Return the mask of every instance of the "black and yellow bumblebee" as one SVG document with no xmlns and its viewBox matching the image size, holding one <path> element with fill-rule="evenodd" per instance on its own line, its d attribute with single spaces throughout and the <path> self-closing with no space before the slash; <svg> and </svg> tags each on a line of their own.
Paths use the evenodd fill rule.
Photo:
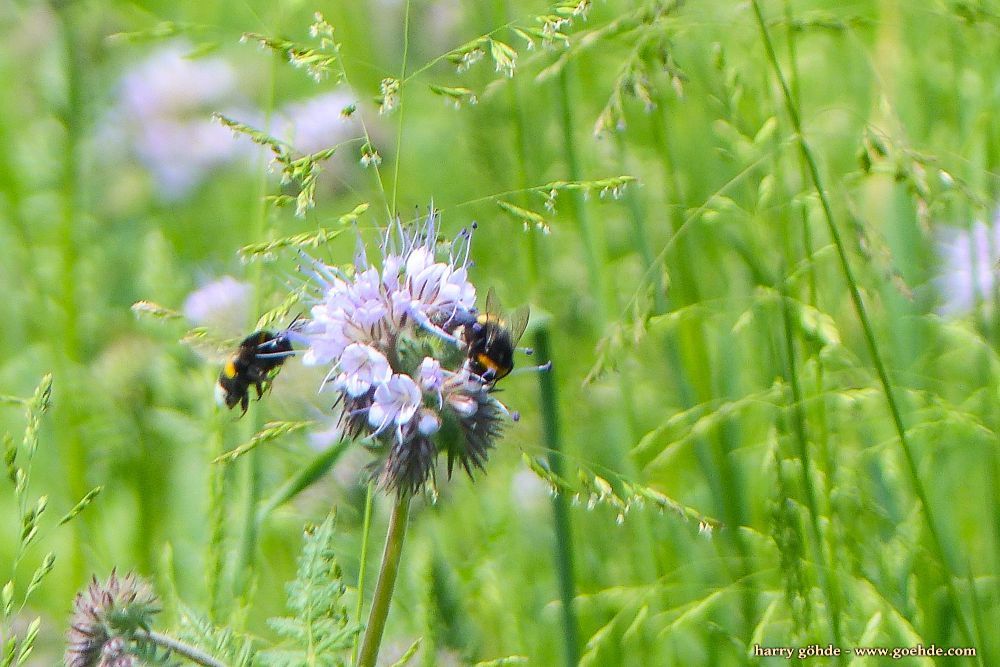
<svg viewBox="0 0 1000 667">
<path fill-rule="evenodd" d="M 491 383 L 507 376 L 514 369 L 514 353 L 527 325 L 529 318 L 529 309 L 526 305 L 519 308 L 508 316 L 504 312 L 495 291 L 491 288 L 488 292 L 484 311 L 476 315 L 474 320 L 466 325 L 462 334 L 467 350 L 469 370 Z M 530 355 L 531 350 L 523 350 Z"/>
<path fill-rule="evenodd" d="M 216 390 L 217 401 L 230 409 L 239 404 L 242 409 L 242 414 L 246 414 L 249 404 L 249 390 L 252 385 L 256 390 L 258 400 L 263 396 L 265 385 L 271 382 L 283 363 L 293 353 L 291 343 L 286 332 L 275 333 L 264 330 L 259 330 L 252 333 L 243 340 L 236 351 L 225 364 L 219 375 Z"/>
</svg>

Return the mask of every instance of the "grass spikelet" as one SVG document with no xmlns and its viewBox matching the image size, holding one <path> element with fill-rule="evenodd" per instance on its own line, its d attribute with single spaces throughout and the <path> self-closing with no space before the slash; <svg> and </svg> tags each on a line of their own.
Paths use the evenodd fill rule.
<svg viewBox="0 0 1000 667">
<path fill-rule="evenodd" d="M 183 319 L 183 315 L 176 311 L 151 301 L 142 300 L 134 303 L 131 307 L 132 312 L 138 317 L 150 317 L 154 319 L 165 320 Z"/>
<path fill-rule="evenodd" d="M 314 421 L 304 420 L 302 421 L 283 421 L 269 422 L 247 442 L 232 450 L 226 452 L 213 459 L 211 463 L 231 463 L 263 444 L 271 442 L 288 434 L 302 430 L 314 424 Z"/>
<path fill-rule="evenodd" d="M 58 525 L 62 525 L 72 520 L 87 508 L 97 497 L 104 488 L 101 486 L 97 486 L 90 491 L 67 513 L 59 521 Z"/>
</svg>

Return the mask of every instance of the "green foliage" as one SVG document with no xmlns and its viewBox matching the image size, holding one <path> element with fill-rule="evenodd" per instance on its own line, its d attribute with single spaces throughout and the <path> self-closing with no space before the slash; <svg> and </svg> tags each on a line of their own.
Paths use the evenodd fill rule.
<svg viewBox="0 0 1000 667">
<path fill-rule="evenodd" d="M 201 649 L 230 667 L 252 667 L 257 654 L 252 638 L 241 635 L 228 628 L 220 628 L 215 626 L 205 618 L 188 608 L 182 607 L 180 611 L 180 638 Z"/>
<path fill-rule="evenodd" d="M 331 514 L 321 525 L 307 529 L 301 555 L 298 559 L 298 577 L 287 585 L 288 607 L 295 612 L 295 617 L 277 617 L 269 620 L 269 626 L 286 641 L 279 646 L 260 652 L 258 658 L 261 664 L 279 667 L 289 667 L 305 665 L 348 665 L 346 654 L 351 648 L 359 627 L 350 620 L 347 608 L 342 599 L 346 591 L 340 567 L 337 563 L 333 547 L 334 518 Z"/>
<path fill-rule="evenodd" d="M 31 573 L 30 579 L 24 582 L 21 565 L 29 553 L 29 548 L 42 537 L 42 522 L 49 504 L 48 496 L 42 495 L 32 500 L 30 488 L 35 459 L 39 449 L 42 419 L 51 407 L 53 379 L 51 375 L 45 375 L 31 397 L 26 399 L 10 397 L 7 403 L 24 406 L 25 414 L 25 426 L 20 445 L 7 433 L 4 459 L 8 480 L 12 483 L 14 500 L 20 516 L 20 528 L 15 539 L 10 542 L 16 545 L 16 554 L 11 565 L 10 577 L 0 592 L 0 666 L 9 667 L 27 664 L 34 650 L 41 626 L 41 617 L 34 617 L 25 628 L 15 629 L 15 623 L 32 601 L 33 597 L 54 569 L 57 558 L 54 552 L 47 552 Z M 100 492 L 102 488 L 98 487 L 89 492 L 56 525 L 61 526 L 78 516 Z"/>
<path fill-rule="evenodd" d="M 0 207 L 1 279 L 0 446 L 12 492 L 0 494 L 0 562 L 14 565 L 0 580 L 0 665 L 59 663 L 69 602 L 94 571 L 131 567 L 177 588 L 159 623 L 226 665 L 338 663 L 358 632 L 343 607 L 366 608 L 385 521 L 385 508 L 362 492 L 370 455 L 335 431 L 331 394 L 316 391 L 326 372 L 289 359 L 268 395 L 240 419 L 212 405 L 219 362 L 251 329 L 283 327 L 312 304 L 299 272 L 300 251 L 349 271 L 359 235 L 369 246 L 392 216 L 414 220 L 432 199 L 443 212 L 442 241 L 477 221 L 470 273 L 483 295 L 492 284 L 508 303 L 531 303 L 532 321 L 523 344 L 549 347 L 534 363 L 555 362 L 547 376 L 514 372 L 496 397 L 520 413 L 475 484 L 454 480 L 433 504 L 416 499 L 381 659 L 419 664 L 564 664 L 571 656 L 565 619 L 580 629 L 575 651 L 590 665 L 753 665 L 752 645 L 976 646 L 982 665 L 1000 662 L 997 539 L 1000 336 L 994 222 L 1000 184 L 995 3 L 762 2 L 760 26 L 749 3 L 664 1 L 328 4 L 252 2 L 237 9 L 224 3 L 61 3 L 51 12 L 18 2 L 0 47 Z M 247 286 L 233 322 L 187 322 L 186 295 L 224 273 Z M 349 119 L 344 132 L 320 149 L 285 131 L 295 107 L 331 93 L 342 96 L 314 122 Z M 258 155 L 237 151 L 188 174 L 184 157 L 203 159 L 213 141 L 178 138 L 170 129 L 206 123 L 211 112 Z M 146 110 L 123 103 L 138 81 L 161 82 L 170 93 Z M 198 103 L 200 77 L 216 67 L 236 83 Z M 316 528 L 299 555 L 299 527 L 326 515 L 338 507 L 338 529 Z M 267 624 L 280 608 L 300 555 L 288 618 Z M 168 147 L 164 172 L 141 133 Z M 167 659 L 163 647 L 139 641 L 149 660 Z M 175 191 L 163 173 L 191 178 Z"/>
</svg>

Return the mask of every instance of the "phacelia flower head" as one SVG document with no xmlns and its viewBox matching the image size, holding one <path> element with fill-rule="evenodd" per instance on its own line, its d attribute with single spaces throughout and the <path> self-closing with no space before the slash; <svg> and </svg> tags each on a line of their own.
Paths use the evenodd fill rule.
<svg viewBox="0 0 1000 667">
<path fill-rule="evenodd" d="M 160 611 L 159 601 L 148 585 L 132 573 L 121 578 L 113 571 L 107 581 L 102 584 L 94 577 L 87 589 L 76 595 L 65 657 L 65 667 L 130 667 L 137 662 L 131 652 L 129 639 L 139 630 L 148 630 L 153 616 Z"/>
<path fill-rule="evenodd" d="M 416 494 L 432 479 L 439 452 L 447 452 L 449 476 L 456 461 L 470 475 L 483 465 L 510 412 L 491 395 L 494 380 L 474 373 L 467 362 L 467 347 L 461 336 L 464 329 L 476 321 L 476 289 L 468 278 L 471 230 L 463 230 L 447 247 L 447 256 L 438 250 L 438 215 L 434 210 L 413 230 L 395 222 L 380 238 L 381 261 L 372 264 L 360 242 L 353 266 L 335 268 L 311 259 L 302 269 L 310 276 L 314 290 L 310 317 L 293 336 L 305 347 L 302 357 L 305 364 L 329 367 L 321 389 L 336 391 L 343 432 L 352 437 L 366 437 L 382 455 L 376 474 L 384 488 L 400 494 Z"/>
</svg>

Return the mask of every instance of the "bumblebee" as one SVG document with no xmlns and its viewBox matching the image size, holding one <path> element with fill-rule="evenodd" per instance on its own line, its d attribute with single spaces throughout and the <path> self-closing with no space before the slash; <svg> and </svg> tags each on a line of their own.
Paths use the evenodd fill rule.
<svg viewBox="0 0 1000 667">
<path fill-rule="evenodd" d="M 488 292 L 484 312 L 478 314 L 475 319 L 464 327 L 463 338 L 467 348 L 468 364 L 471 371 L 491 383 L 503 378 L 514 369 L 514 353 L 527 325 L 529 317 L 529 310 L 527 306 L 520 307 L 509 316 L 505 315 L 495 292 L 492 288 Z"/>
<path fill-rule="evenodd" d="M 260 330 L 252 333 L 241 342 L 237 350 L 226 363 L 219 375 L 216 390 L 217 401 L 230 409 L 239 404 L 242 409 L 242 414 L 246 414 L 249 404 L 249 390 L 252 385 L 255 389 L 259 400 L 262 396 L 266 384 L 272 380 L 287 357 L 292 354 L 292 346 L 285 332 L 274 333 L 266 330 Z"/>
</svg>

